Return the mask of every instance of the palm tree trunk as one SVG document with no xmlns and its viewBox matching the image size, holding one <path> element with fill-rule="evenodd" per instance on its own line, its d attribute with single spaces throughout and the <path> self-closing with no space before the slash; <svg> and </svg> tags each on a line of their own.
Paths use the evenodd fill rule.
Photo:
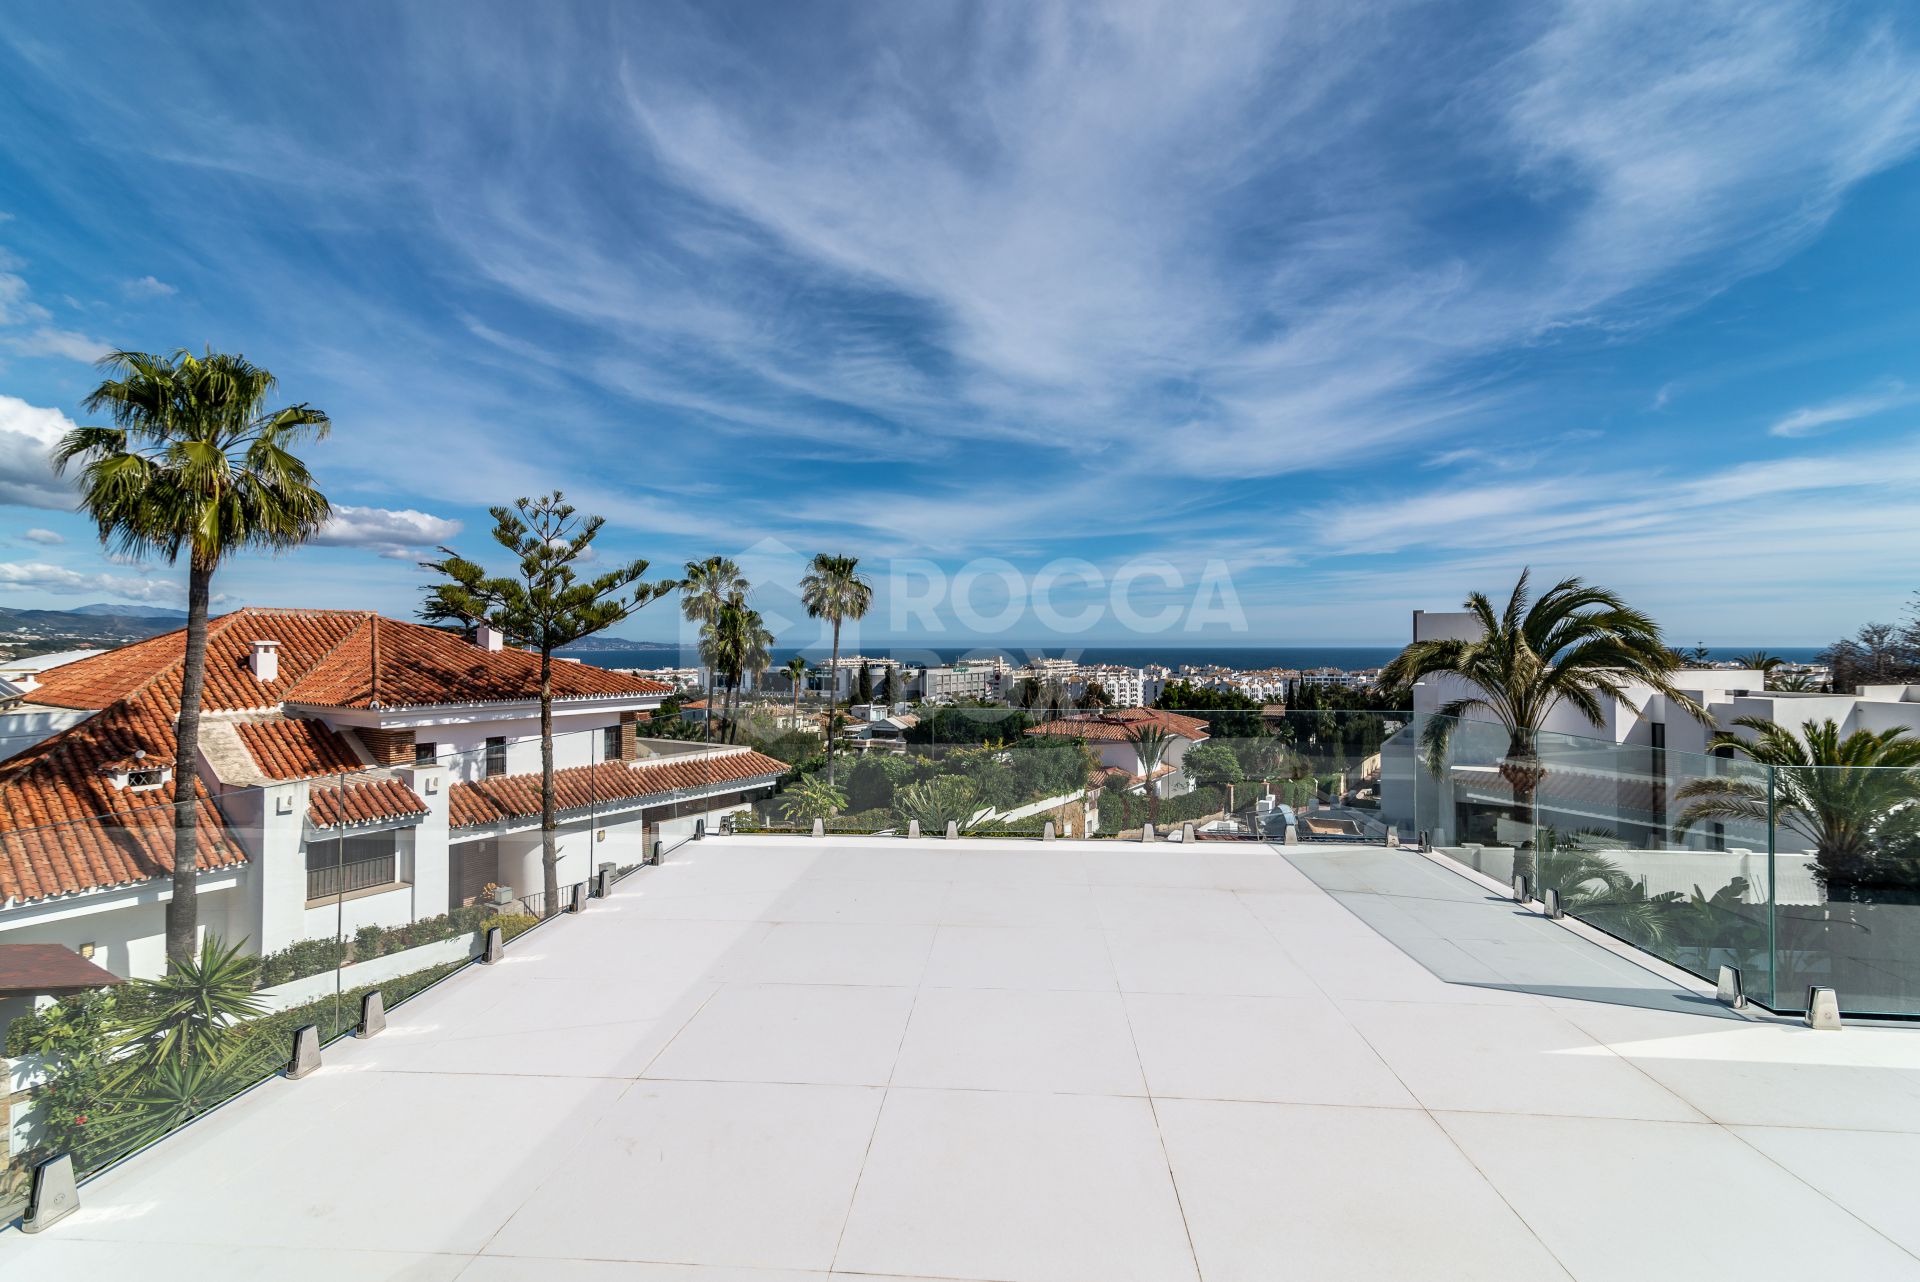
<svg viewBox="0 0 1920 1282">
<path fill-rule="evenodd" d="M 840 619 L 836 616 L 833 622 L 832 662 L 826 725 L 826 754 L 828 784 L 833 785 L 835 778 L 834 727 L 834 710 L 837 704 L 838 660 L 840 649 Z"/>
<path fill-rule="evenodd" d="M 543 880 L 546 912 L 552 912 L 558 904 L 557 808 L 556 804 L 552 712 L 552 654 L 550 646 L 542 645 L 541 654 L 540 691 L 540 723 L 542 768 L 541 791 L 542 821 L 541 825 Z"/>
<path fill-rule="evenodd" d="M 1538 832 L 1537 789 L 1546 772 L 1544 765 L 1539 761 L 1532 734 L 1517 730 L 1511 732 L 1507 755 L 1500 772 L 1510 785 L 1513 798 L 1513 822 L 1525 826 L 1527 834 L 1515 850 L 1514 873 L 1525 878 L 1530 889 L 1534 887 L 1537 874 L 1535 847 Z"/>
<path fill-rule="evenodd" d="M 165 918 L 168 969 L 175 972 L 195 958 L 197 942 L 197 881 L 198 847 L 196 789 L 200 707 L 204 687 L 210 590 L 214 566 L 195 556 L 190 559 L 187 627 L 173 773 L 175 799 L 172 892 Z"/>
</svg>

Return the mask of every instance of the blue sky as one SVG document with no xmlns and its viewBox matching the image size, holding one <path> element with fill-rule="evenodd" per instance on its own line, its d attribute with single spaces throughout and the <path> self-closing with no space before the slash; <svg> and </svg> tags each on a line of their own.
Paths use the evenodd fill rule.
<svg viewBox="0 0 1920 1282">
<path fill-rule="evenodd" d="M 604 556 L 647 556 L 665 573 L 690 556 L 742 552 L 771 581 L 817 549 L 860 554 L 883 587 L 865 638 L 1292 643 L 1403 641 L 1408 613 L 1506 587 L 1522 563 L 1619 587 L 1683 641 L 1815 643 L 1899 612 L 1920 580 L 1920 24 L 1905 7 L 1774 4 L 696 5 L 61 6 L 0 32 L 0 602 L 177 601 L 183 572 L 107 563 L 43 462 L 110 347 L 239 349 L 336 422 L 308 457 L 342 516 L 318 548 L 231 563 L 217 586 L 230 602 L 413 609 L 419 552 L 440 541 L 484 553 L 487 504 L 557 487 L 608 520 Z M 656 605 L 620 631 L 672 637 L 674 609 Z M 1052 580 L 1049 614 L 1004 593 Z"/>
</svg>

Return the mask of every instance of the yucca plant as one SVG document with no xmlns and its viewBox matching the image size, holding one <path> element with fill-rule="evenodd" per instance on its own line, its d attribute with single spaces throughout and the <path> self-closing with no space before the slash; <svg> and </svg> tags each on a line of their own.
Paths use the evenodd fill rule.
<svg viewBox="0 0 1920 1282">
<path fill-rule="evenodd" d="M 970 780 L 957 776 L 940 776 L 896 789 L 893 807 L 903 822 L 918 821 L 923 832 L 931 834 L 943 833 L 951 821 L 961 833 L 972 830 L 991 809 L 979 803 L 976 788 Z"/>
<path fill-rule="evenodd" d="M 203 942 L 199 955 L 159 979 L 130 981 L 121 992 L 120 1005 L 124 1017 L 122 1043 L 144 1065 L 218 1060 L 234 1041 L 234 1025 L 267 1012 L 265 1003 L 253 992 L 259 960 L 242 952 L 243 943 L 225 945 L 211 934 Z"/>
<path fill-rule="evenodd" d="M 1137 726 L 1129 736 L 1139 761 L 1141 774 L 1144 779 L 1150 823 L 1158 824 L 1160 797 L 1155 776 L 1171 749 L 1171 736 L 1163 726 L 1148 721 Z"/>
</svg>

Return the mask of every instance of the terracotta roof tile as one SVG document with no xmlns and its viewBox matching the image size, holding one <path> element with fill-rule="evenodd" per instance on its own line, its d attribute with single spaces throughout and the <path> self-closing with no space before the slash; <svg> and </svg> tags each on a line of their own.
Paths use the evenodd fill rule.
<svg viewBox="0 0 1920 1282">
<path fill-rule="evenodd" d="M 325 782 L 317 783 L 309 791 L 308 821 L 316 827 L 327 828 L 342 825 L 355 825 L 424 817 L 430 812 L 426 802 L 404 784 L 395 779 L 379 779 L 339 785 Z"/>
<path fill-rule="evenodd" d="M 30 901 L 87 890 L 131 884 L 169 875 L 172 870 L 174 804 L 178 779 L 152 790 L 115 789 L 99 767 L 143 749 L 156 764 L 171 764 L 173 741 L 171 718 L 142 700 L 115 704 L 79 725 L 0 764 L 0 900 Z M 197 865 L 204 870 L 245 863 L 245 855 L 226 829 L 203 784 L 189 780 L 198 802 Z"/>
<path fill-rule="evenodd" d="M 323 722 L 309 719 L 284 718 L 265 721 L 240 723 L 236 728 L 243 743 L 263 774 L 273 780 L 289 780 L 328 774 L 348 774 L 364 769 L 364 765 L 343 737 Z"/>
<path fill-rule="evenodd" d="M 1207 721 L 1179 714 L 1155 709 L 1130 708 L 1095 714 L 1078 714 L 1057 718 L 1032 727 L 1026 733 L 1030 735 L 1048 735 L 1080 738 L 1092 742 L 1125 742 L 1133 740 L 1142 725 L 1157 725 L 1169 733 L 1197 742 L 1207 739 Z"/>
<path fill-rule="evenodd" d="M 387 709 L 442 704 L 524 701 L 539 697 L 539 656 L 519 649 L 487 651 L 443 630 L 369 615 L 367 625 L 308 673 L 285 696 L 289 702 L 319 706 Z M 555 698 L 670 694 L 673 688 L 661 682 L 567 660 L 556 660 L 551 671 Z"/>
<path fill-rule="evenodd" d="M 152 764 L 172 765 L 185 643 L 184 628 L 46 671 L 32 694 L 37 704 L 99 711 L 96 716 L 0 763 L 0 898 L 25 901 L 166 877 L 172 871 L 174 782 L 156 790 L 114 789 L 100 768 L 143 750 Z M 204 712 L 278 710 L 287 702 L 371 708 L 530 700 L 538 697 L 538 657 L 518 650 L 485 651 L 449 633 L 360 611 L 244 609 L 210 620 Z M 288 721 L 269 731 L 241 729 L 242 741 L 266 774 L 289 779 L 361 764 L 308 722 Z M 670 685 L 573 662 L 557 662 L 552 681 L 558 698 L 666 695 Z M 246 859 L 204 787 L 194 778 L 200 834 L 196 860 L 203 870 L 240 864 Z M 421 813 L 419 799 L 396 784 L 359 792 L 344 808 L 349 823 Z M 278 642 L 278 676 L 271 682 L 258 681 L 247 664 L 256 639 Z"/>
<path fill-rule="evenodd" d="M 610 762 L 555 771 L 555 784 L 558 809 L 565 811 L 736 782 L 773 779 L 787 772 L 786 763 L 750 750 L 695 759 L 636 763 Z M 541 774 L 531 772 L 454 785 L 449 792 L 449 819 L 455 829 L 539 815 Z"/>
</svg>

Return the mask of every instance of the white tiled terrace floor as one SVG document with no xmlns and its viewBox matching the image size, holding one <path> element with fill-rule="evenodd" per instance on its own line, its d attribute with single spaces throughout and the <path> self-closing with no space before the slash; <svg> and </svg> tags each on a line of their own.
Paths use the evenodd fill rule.
<svg viewBox="0 0 1920 1282">
<path fill-rule="evenodd" d="M 0 1235 L 0 1276 L 40 1279 L 385 1278 L 565 1282 L 795 1282 L 826 1277 L 1044 1282 L 1253 1282 L 1352 1279 L 1920 1278 L 1920 1030 L 1853 1027 L 1837 1034 L 1735 1017 L 1409 853 L 1368 849 L 729 838 L 692 845 L 622 884 L 611 899 L 523 938 L 494 969 L 473 968 L 395 1012 L 381 1038 L 329 1047 L 324 1069 L 302 1082 L 275 1081 L 82 1189 L 82 1211 L 41 1236 Z"/>
</svg>

